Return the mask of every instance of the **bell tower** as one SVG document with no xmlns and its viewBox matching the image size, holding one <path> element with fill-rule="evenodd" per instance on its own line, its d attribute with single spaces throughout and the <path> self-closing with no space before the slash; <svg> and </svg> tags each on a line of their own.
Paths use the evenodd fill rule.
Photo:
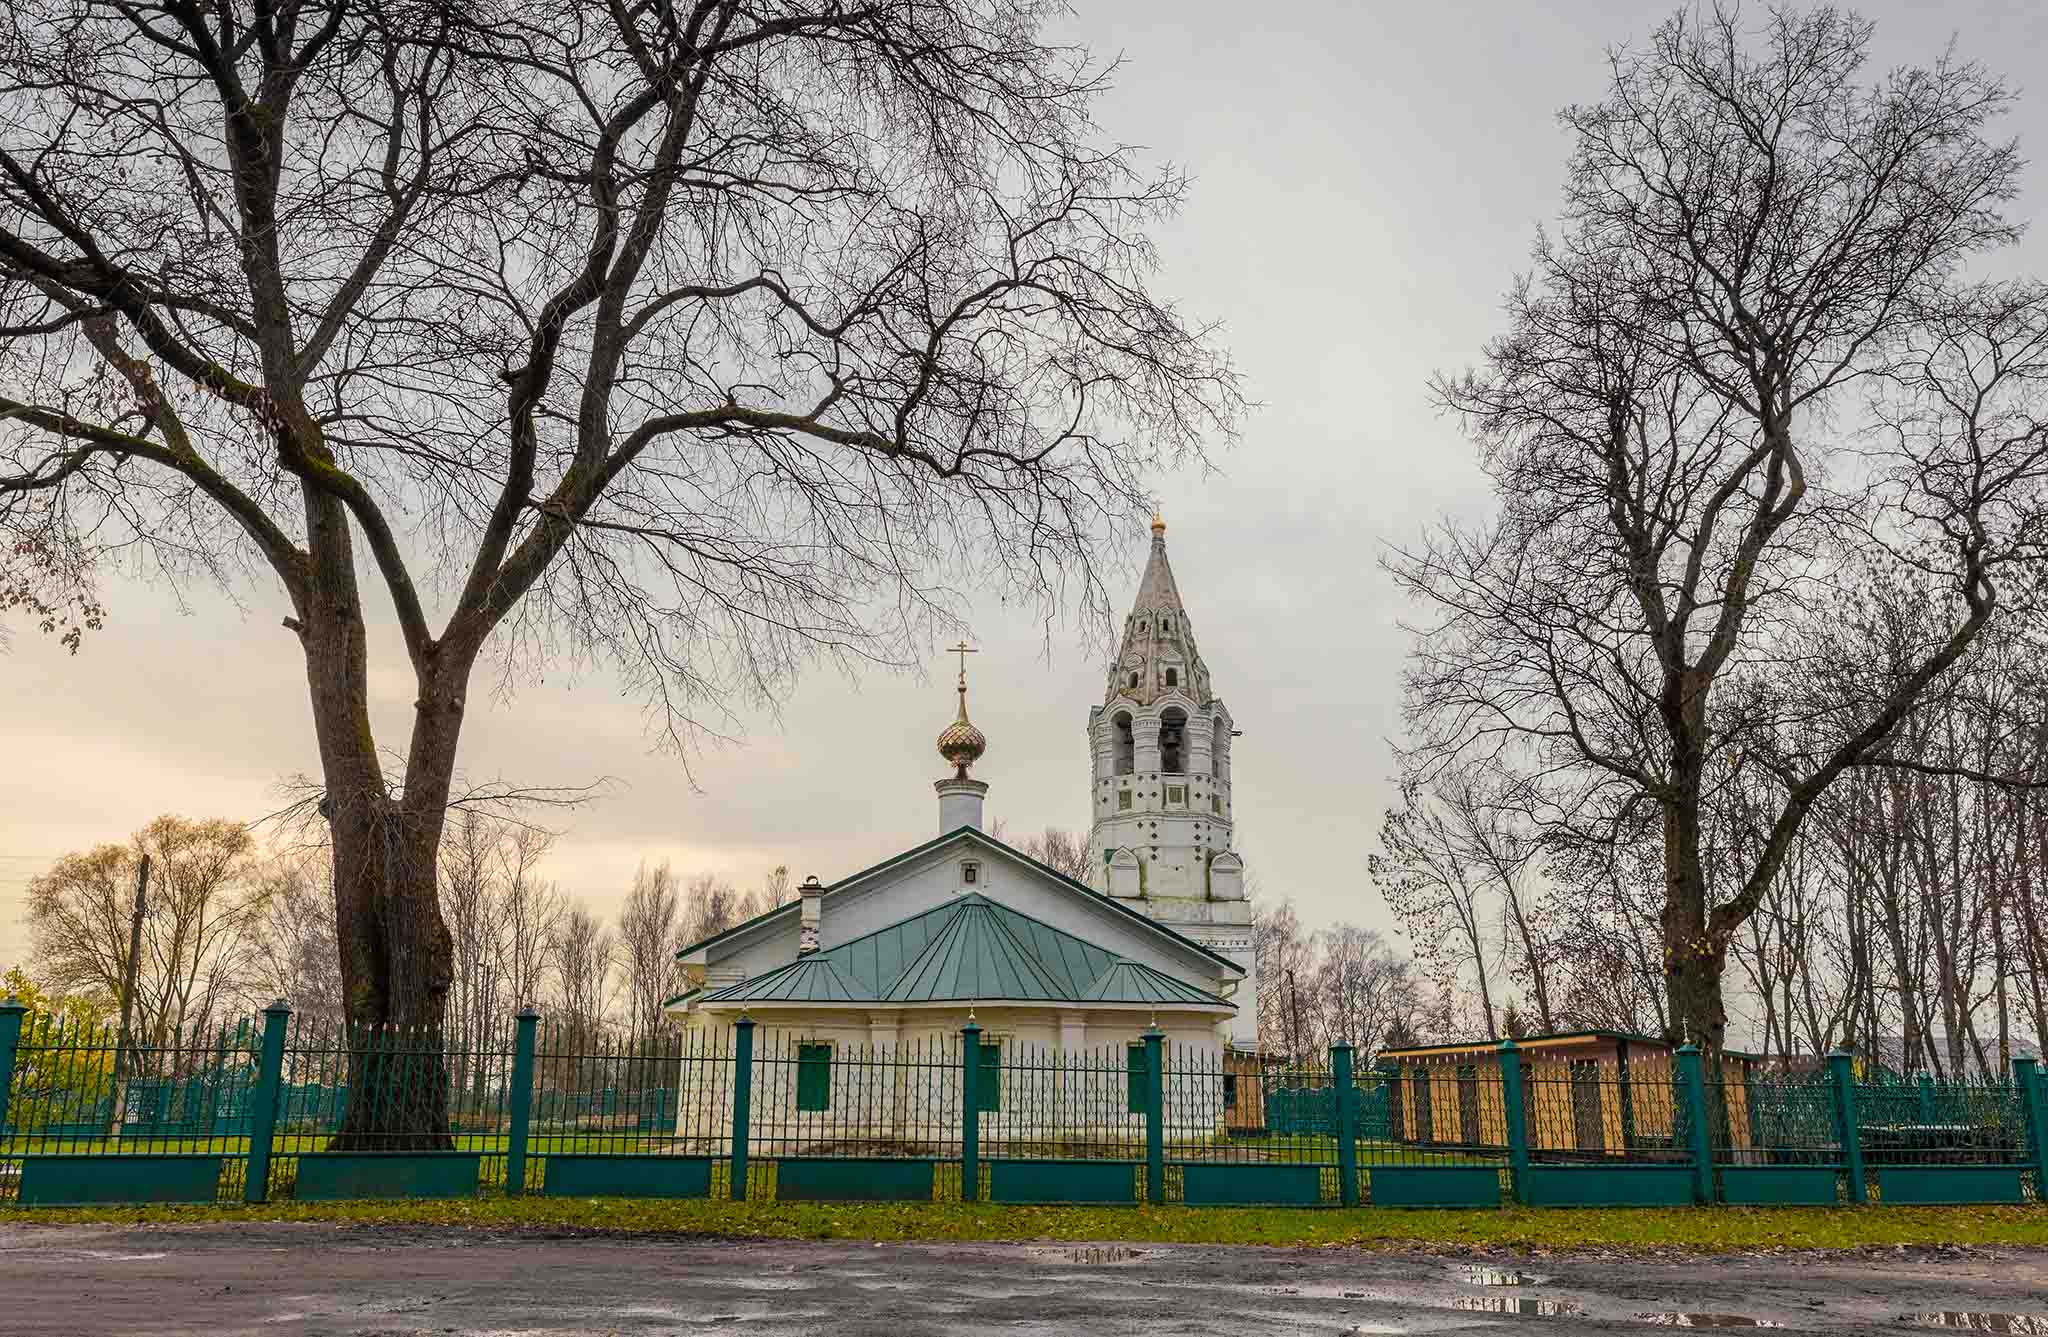
<svg viewBox="0 0 2048 1337">
<path fill-rule="evenodd" d="M 1243 861 L 1233 849 L 1232 717 L 1213 687 L 1167 558 L 1164 520 L 1154 514 L 1149 557 L 1108 680 L 1103 704 L 1090 709 L 1088 728 L 1091 757 L 1091 882 L 1100 890 L 1242 965 L 1248 974 L 1235 993 L 1231 1043 L 1242 1051 L 1256 1048 L 1257 1026 L 1251 908 L 1245 896 Z"/>
</svg>

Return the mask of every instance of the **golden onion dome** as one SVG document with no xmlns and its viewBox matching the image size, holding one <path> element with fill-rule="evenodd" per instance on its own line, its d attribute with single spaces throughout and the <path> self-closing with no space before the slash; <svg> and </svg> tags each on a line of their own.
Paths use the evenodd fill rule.
<svg viewBox="0 0 2048 1337">
<path fill-rule="evenodd" d="M 985 735 L 969 721 L 966 705 L 966 688 L 963 680 L 959 688 L 959 708 L 956 720 L 940 733 L 937 740 L 937 750 L 948 763 L 955 766 L 957 778 L 966 778 L 968 768 L 984 754 L 988 743 Z"/>
</svg>

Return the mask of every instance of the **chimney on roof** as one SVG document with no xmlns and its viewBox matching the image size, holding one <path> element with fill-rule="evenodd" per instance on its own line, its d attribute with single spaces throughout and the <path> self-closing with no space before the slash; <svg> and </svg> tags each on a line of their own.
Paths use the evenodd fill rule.
<svg viewBox="0 0 2048 1337">
<path fill-rule="evenodd" d="M 811 874 L 800 886 L 801 903 L 800 920 L 799 957 L 819 951 L 822 898 L 825 889 L 816 876 Z"/>
</svg>

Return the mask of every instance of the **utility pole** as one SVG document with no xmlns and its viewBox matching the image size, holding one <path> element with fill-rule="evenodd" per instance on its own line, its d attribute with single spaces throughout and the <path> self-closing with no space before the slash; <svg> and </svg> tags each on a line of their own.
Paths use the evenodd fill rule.
<svg viewBox="0 0 2048 1337">
<path fill-rule="evenodd" d="M 1305 1047 L 1306 1036 L 1302 1026 L 1299 1005 L 1298 987 L 1294 970 L 1289 969 L 1286 974 L 1289 982 L 1294 1024 L 1294 1039 L 1296 1052 L 1293 1059 L 1298 1066 L 1302 1061 L 1302 1051 Z"/>
<path fill-rule="evenodd" d="M 125 1073 L 130 1064 L 131 1021 L 139 968 L 142 934 L 151 861 L 145 851 L 140 857 L 131 921 L 131 933 L 121 995 L 121 1008 L 113 1077 L 115 1096 L 112 1134 L 116 1136 L 125 1120 Z"/>
</svg>

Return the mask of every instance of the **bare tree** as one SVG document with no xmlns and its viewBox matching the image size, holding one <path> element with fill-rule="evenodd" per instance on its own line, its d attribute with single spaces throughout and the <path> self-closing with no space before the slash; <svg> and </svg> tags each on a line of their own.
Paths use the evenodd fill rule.
<svg viewBox="0 0 2048 1337">
<path fill-rule="evenodd" d="M 338 1026 L 344 1015 L 339 959 L 334 940 L 333 898 L 330 884 L 332 860 L 324 851 L 295 851 L 276 856 L 260 874 L 265 886 L 263 915 L 254 936 L 258 954 L 256 996 L 287 999 L 297 1016 L 327 1028 Z"/>
<path fill-rule="evenodd" d="M 1379 933 L 1349 924 L 1340 924 L 1316 936 L 1319 958 L 1315 971 L 1314 990 L 1326 1043 L 1354 1045 L 1363 1061 L 1370 1062 L 1398 1018 L 1410 1017 L 1416 1010 L 1420 990 L 1410 962 L 1393 951 Z"/>
<path fill-rule="evenodd" d="M 1721 983 L 1732 939 L 1757 908 L 1815 803 L 1850 767 L 1887 763 L 1883 740 L 1967 653 L 2036 555 L 2045 439 L 2036 416 L 2048 303 L 2036 287 L 1957 290 L 1958 267 L 2018 233 L 2000 210 L 2014 192 L 2019 155 L 1984 131 L 2011 99 L 1997 79 L 1948 57 L 1860 82 L 1871 26 L 1832 9 L 1769 12 L 1753 36 L 1733 13 L 1679 14 L 1640 48 L 1617 51 L 1605 98 L 1564 113 L 1573 136 L 1564 230 L 1542 240 L 1481 370 L 1436 387 L 1480 441 L 1501 513 L 1481 529 L 1446 526 L 1389 565 L 1435 618 L 1421 629 L 1407 691 L 1421 755 L 1491 758 L 1543 787 L 1547 820 L 1584 839 L 1613 839 L 1642 806 L 1654 811 L 1662 853 L 1660 932 L 1669 1032 L 1720 1050 L 1728 1023 Z M 1828 694 L 1825 591 L 1856 563 L 1915 573 L 1937 622 L 1890 675 Z M 1752 856 L 1710 872 L 1702 854 L 1709 811 L 1738 758 L 1770 774 L 1770 805 Z M 1837 431 L 1857 386 L 1871 390 L 1877 434 Z"/>
<path fill-rule="evenodd" d="M 246 1006 L 260 973 L 256 934 L 271 890 L 256 874 L 253 839 L 243 825 L 216 819 L 198 822 L 167 815 L 150 823 L 127 845 L 106 845 L 65 857 L 28 884 L 26 917 L 31 936 L 33 974 L 56 991 L 86 991 L 117 1005 L 127 972 L 139 860 L 147 853 L 152 866 L 136 978 L 133 1032 L 142 1042 L 161 1045 L 181 1029 L 198 1026 Z"/>
<path fill-rule="evenodd" d="M 1086 835 L 1049 825 L 1039 835 L 1026 839 L 1019 847 L 1026 855 L 1077 881 L 1086 882 L 1094 870 Z"/>
<path fill-rule="evenodd" d="M 530 827 L 518 827 L 502 855 L 503 878 L 498 900 L 498 948 L 505 999 L 519 1010 L 539 1004 L 545 993 L 560 922 L 567 909 L 567 900 L 556 885 L 539 878 L 535 865 L 546 846 L 547 834 Z"/>
<path fill-rule="evenodd" d="M 678 977 L 675 956 L 679 943 L 680 890 L 668 862 L 651 869 L 641 864 L 619 914 L 616 936 L 620 965 L 625 974 L 628 1034 L 638 1043 L 652 1040 L 663 1018 L 663 1005 L 674 992 Z"/>
<path fill-rule="evenodd" d="M 1451 776 L 1426 786 L 1411 781 L 1403 786 L 1403 806 L 1384 814 L 1378 851 L 1368 856 L 1369 873 L 1393 912 L 1401 919 L 1431 980 L 1443 989 L 1457 987 L 1468 967 L 1475 975 L 1486 1036 L 1498 1038 L 1490 967 L 1496 954 L 1486 872 L 1474 850 L 1476 829 L 1485 821 L 1470 784 Z"/>
<path fill-rule="evenodd" d="M 500 833 L 490 819 L 475 813 L 462 813 L 449 825 L 440 852 L 440 905 L 451 936 L 451 980 L 445 1031 L 456 1053 L 481 1053 L 507 1011 L 501 980 L 497 909 L 497 880 Z M 456 1088 L 464 1086 L 464 1074 L 457 1073 Z"/>
<path fill-rule="evenodd" d="M 594 1038 L 612 1020 L 615 982 L 616 944 L 612 934 L 584 906 L 572 904 L 560 918 L 552 945 L 556 989 L 552 1009 L 556 1017 L 586 1038 Z"/>
<path fill-rule="evenodd" d="M 1290 900 L 1257 904 L 1253 921 L 1253 948 L 1258 984 L 1259 1041 L 1262 1052 L 1283 1055 L 1298 1063 L 1313 1050 L 1317 1034 L 1312 1024 L 1313 1008 L 1303 1010 L 1298 991 L 1305 980 L 1312 986 L 1314 956 L 1311 943 Z"/>
<path fill-rule="evenodd" d="M 762 912 L 798 899 L 798 892 L 793 884 L 789 869 L 786 865 L 777 865 L 766 873 L 757 897 L 758 903 Z"/>
<path fill-rule="evenodd" d="M 551 0 L 510 13 L 356 0 L 101 5 L 92 0 L 21 0 L 0 53 L 0 500 L 0 548 L 48 553 L 47 569 L 84 571 L 119 554 L 171 578 L 265 579 L 302 651 L 332 842 L 346 1001 L 352 1023 L 439 1024 L 454 971 L 434 878 L 473 675 L 488 652 L 508 673 L 536 669 L 558 648 L 611 662 L 675 744 L 721 703 L 780 694 L 811 659 L 903 663 L 971 581 L 1043 603 L 1076 600 L 1107 616 L 1094 562 L 1112 520 L 1142 512 L 1148 474 L 1234 426 L 1235 376 L 1208 336 L 1148 291 L 1151 227 L 1179 206 L 1184 180 L 1146 174 L 1092 122 L 1105 66 L 1042 35 L 1051 13 L 1025 0 L 707 0 L 639 7 Z M 368 572 L 394 619 L 415 702 L 401 768 L 389 774 L 372 729 Z M 441 1127 L 432 1104 L 362 1099 L 337 1143 Z"/>
</svg>

